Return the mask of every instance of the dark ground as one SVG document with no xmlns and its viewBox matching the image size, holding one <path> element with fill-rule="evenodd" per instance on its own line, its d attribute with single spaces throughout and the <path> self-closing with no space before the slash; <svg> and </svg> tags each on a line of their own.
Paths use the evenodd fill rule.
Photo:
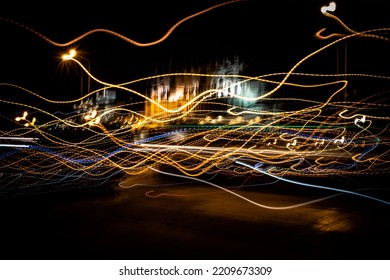
<svg viewBox="0 0 390 280">
<path fill-rule="evenodd" d="M 390 224 L 388 219 L 390 206 L 370 200 L 349 195 L 342 195 L 323 201 L 288 210 L 270 210 L 256 206 L 226 192 L 200 183 L 186 182 L 176 185 L 167 185 L 169 178 L 149 175 L 143 178 L 123 178 L 121 185 L 128 188 L 120 188 L 117 181 L 112 186 L 10 198 L 0 199 L 2 248 L 0 252 L 0 259 L 90 259 L 94 260 L 119 259 L 311 259 L 319 260 L 334 259 L 370 260 L 388 259 Z M 285 183 L 271 188 L 261 187 L 241 189 L 236 192 L 262 204 L 278 206 L 291 205 L 330 195 L 335 192 L 309 191 Z M 151 198 L 145 194 L 155 195 L 170 194 Z M 377 194 L 384 194 L 388 197 L 390 192 L 386 190 Z M 141 181 L 143 185 L 128 187 Z"/>
</svg>

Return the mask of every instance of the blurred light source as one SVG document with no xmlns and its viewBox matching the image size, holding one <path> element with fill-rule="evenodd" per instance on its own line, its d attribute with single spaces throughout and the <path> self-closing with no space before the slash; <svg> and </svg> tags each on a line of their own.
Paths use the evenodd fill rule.
<svg viewBox="0 0 390 280">
<path fill-rule="evenodd" d="M 76 51 L 75 49 L 71 49 L 68 54 L 64 54 L 62 57 L 63 60 L 69 60 L 75 57 L 76 55 Z"/>
<path fill-rule="evenodd" d="M 335 2 L 331 2 L 328 6 L 324 6 L 321 8 L 321 12 L 324 14 L 328 12 L 334 12 L 336 9 L 336 4 Z"/>
</svg>

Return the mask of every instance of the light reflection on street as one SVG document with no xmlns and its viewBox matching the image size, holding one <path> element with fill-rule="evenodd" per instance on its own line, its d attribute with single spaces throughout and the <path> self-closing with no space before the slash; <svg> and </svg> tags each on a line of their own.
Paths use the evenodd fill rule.
<svg viewBox="0 0 390 280">
<path fill-rule="evenodd" d="M 281 225 L 287 227 L 300 227 L 317 232 L 331 233 L 332 232 L 345 233 L 354 230 L 354 221 L 360 220 L 358 217 L 342 208 L 328 207 L 325 205 L 332 205 L 331 201 L 322 206 L 310 204 L 297 208 L 281 211 L 276 211 L 268 209 L 263 209 L 259 211 L 258 207 L 248 203 L 224 191 L 198 182 L 177 180 L 172 182 L 168 178 L 160 177 L 156 174 L 150 173 L 141 180 L 135 177 L 127 177 L 120 184 L 119 192 L 127 197 L 131 197 L 133 192 L 145 192 L 145 199 L 151 199 L 159 203 L 160 200 L 173 206 L 183 201 L 186 203 L 187 211 L 194 212 L 204 216 L 221 217 L 253 223 Z M 265 205 L 273 205 L 276 207 L 282 207 L 286 205 L 301 204 L 305 201 L 318 199 L 318 197 L 310 197 L 295 195 L 284 195 L 280 193 L 265 191 L 258 189 L 254 189 L 248 190 L 244 188 L 234 187 L 229 188 L 252 200 Z"/>
<path fill-rule="evenodd" d="M 317 221 L 314 225 L 315 229 L 321 232 L 347 232 L 352 230 L 353 228 L 353 223 L 350 221 L 354 219 L 347 214 L 343 213 L 340 211 L 332 209 L 325 209 L 327 210 L 323 210 Z"/>
</svg>

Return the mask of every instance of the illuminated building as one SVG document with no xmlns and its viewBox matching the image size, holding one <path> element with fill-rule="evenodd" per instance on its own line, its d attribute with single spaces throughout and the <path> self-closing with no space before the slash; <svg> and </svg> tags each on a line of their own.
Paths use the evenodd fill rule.
<svg viewBox="0 0 390 280">
<path fill-rule="evenodd" d="M 265 84 L 257 80 L 247 80 L 241 77 L 244 70 L 244 63 L 240 61 L 238 57 L 234 57 L 232 60 L 228 59 L 196 69 L 194 67 L 187 73 L 180 73 L 172 75 L 157 75 L 157 78 L 153 79 L 148 89 L 148 96 L 160 106 L 152 102 L 145 103 L 145 116 L 157 119 L 162 119 L 171 113 L 163 109 L 173 110 L 185 106 L 180 110 L 180 114 L 185 115 L 185 119 L 190 116 L 193 117 L 195 113 L 200 114 L 203 112 L 214 112 L 219 115 L 227 114 L 226 108 L 232 106 L 245 109 L 252 108 L 259 109 L 262 105 L 254 101 L 246 100 L 240 97 L 248 98 L 254 98 L 265 93 Z M 193 110 L 194 103 L 190 102 L 206 92 L 208 93 L 199 99 L 200 103 L 196 102 L 196 110 Z"/>
</svg>

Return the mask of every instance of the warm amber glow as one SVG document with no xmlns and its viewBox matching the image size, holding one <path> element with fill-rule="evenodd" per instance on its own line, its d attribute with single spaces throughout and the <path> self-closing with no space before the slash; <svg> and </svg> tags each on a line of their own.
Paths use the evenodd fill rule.
<svg viewBox="0 0 390 280">
<path fill-rule="evenodd" d="M 70 60 L 75 57 L 77 53 L 75 49 L 71 49 L 68 54 L 64 54 L 62 57 L 63 60 Z"/>
<path fill-rule="evenodd" d="M 0 159 L 2 164 L 12 163 L 10 168 L 28 173 L 38 179 L 65 181 L 71 176 L 108 180 L 116 171 L 134 176 L 152 172 L 162 172 L 167 165 L 177 173 L 169 175 L 198 181 L 224 190 L 259 207 L 281 210 L 294 208 L 330 198 L 325 197 L 299 203 L 287 202 L 283 205 L 266 205 L 255 202 L 235 192 L 203 179 L 222 175 L 226 177 L 250 179 L 255 184 L 284 181 L 290 184 L 333 191 L 337 194 L 351 194 L 372 199 L 386 204 L 390 203 L 350 189 L 326 187 L 326 179 L 318 185 L 306 183 L 303 179 L 316 177 L 384 174 L 390 161 L 389 147 L 389 104 L 385 103 L 387 91 L 375 93 L 365 99 L 340 100 L 339 96 L 349 86 L 349 77 L 358 78 L 372 83 L 390 81 L 390 77 L 366 73 L 346 74 L 298 72 L 306 62 L 322 67 L 323 59 L 316 60 L 319 54 L 332 56 L 328 51 L 341 40 L 363 35 L 347 28 L 339 19 L 328 12 L 335 11 L 336 5 L 332 2 L 321 10 L 326 16 L 337 20 L 350 34 L 311 52 L 300 58 L 287 71 L 251 76 L 234 72 L 208 73 L 193 71 L 182 73 L 167 73 L 114 84 L 108 82 L 102 77 L 96 78 L 76 57 L 77 53 L 74 48 L 62 56 L 63 60 L 70 60 L 78 65 L 100 88 L 77 99 L 69 100 L 65 97 L 54 100 L 17 85 L 0 83 L 3 87 L 12 87 L 21 93 L 54 104 L 60 115 L 18 100 L 2 98 L 0 102 L 18 108 L 9 120 L 16 129 L 2 134 L 12 137 L 22 137 L 39 134 L 45 140 L 11 156 L 20 157 L 12 161 L 4 155 Z M 174 79 L 176 88 L 165 87 L 168 83 L 150 93 L 145 89 L 134 90 L 135 85 L 156 80 L 160 81 Z M 103 98 L 98 98 L 100 91 L 115 90 L 126 96 L 126 101 L 110 103 Z M 377 29 L 366 32 L 366 37 L 387 40 L 388 29 Z M 343 224 L 330 218 L 319 221 L 320 228 L 335 228 L 334 224 Z M 15 185 L 18 178 L 5 179 L 0 177 L 7 186 Z M 147 44 L 138 44 L 120 35 L 127 42 L 144 46 L 158 43 L 160 40 Z M 267 84 L 267 91 L 252 86 L 254 84 Z M 68 113 L 68 103 L 78 103 L 74 110 Z M 186 20 L 221 5 L 218 5 L 184 19 Z M 27 107 L 32 113 L 21 113 Z M 34 116 L 39 116 L 38 126 Z M 88 32 L 77 41 L 92 33 Z M 74 141 L 73 136 L 80 138 Z"/>
</svg>

